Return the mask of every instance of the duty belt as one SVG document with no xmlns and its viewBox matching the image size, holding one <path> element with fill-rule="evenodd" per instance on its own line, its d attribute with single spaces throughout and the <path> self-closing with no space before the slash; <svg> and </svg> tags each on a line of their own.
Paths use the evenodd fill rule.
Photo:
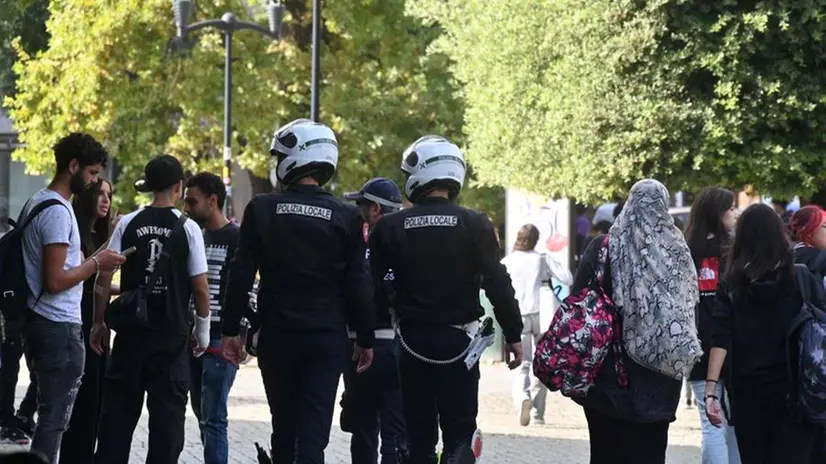
<svg viewBox="0 0 826 464">
<path fill-rule="evenodd" d="M 390 328 L 384 329 L 376 329 L 374 332 L 375 339 L 384 340 L 390 340 L 394 339 L 396 335 L 394 329 Z M 348 329 L 348 336 L 351 340 L 357 338 L 356 332 Z"/>
<path fill-rule="evenodd" d="M 440 360 L 428 358 L 414 351 L 405 341 L 400 331 L 399 320 L 393 314 L 394 330 L 401 346 L 413 357 L 422 362 L 435 365 L 448 365 L 463 359 L 468 370 L 470 370 L 478 361 L 485 349 L 493 344 L 495 335 L 492 320 L 489 316 L 481 323 L 478 321 L 472 321 L 468 323 L 459 325 L 449 325 L 450 327 L 464 331 L 470 340 L 467 347 L 459 354 L 449 359 Z"/>
</svg>

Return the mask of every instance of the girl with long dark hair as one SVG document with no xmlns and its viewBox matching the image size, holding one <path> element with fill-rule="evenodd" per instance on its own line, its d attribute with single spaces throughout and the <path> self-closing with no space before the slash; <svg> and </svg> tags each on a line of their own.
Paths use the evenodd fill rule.
<svg viewBox="0 0 826 464">
<path fill-rule="evenodd" d="M 730 238 L 735 226 L 735 196 L 731 191 L 716 187 L 709 187 L 702 190 L 693 203 L 686 233 L 686 238 L 697 272 L 700 299 L 695 311 L 698 333 L 703 351 L 703 357 L 693 368 L 689 376 L 689 382 L 699 410 L 702 430 L 702 464 L 740 464 L 740 458 L 733 429 L 726 421 L 718 428 L 711 424 L 707 418 L 703 396 L 713 333 L 713 309 L 720 275 L 724 268 L 723 264 L 725 254 L 730 244 Z M 716 386 L 715 395 L 721 398 L 726 394 L 722 380 Z"/>
<path fill-rule="evenodd" d="M 97 437 L 100 412 L 103 376 L 105 368 L 107 354 L 97 355 L 93 350 L 87 349 L 84 372 L 74 405 L 69 426 L 63 437 L 60 454 L 61 462 L 89 463 L 93 461 Z M 100 179 L 81 194 L 74 197 L 73 207 L 78 223 L 82 249 L 85 256 L 91 256 L 108 241 L 111 227 L 111 203 L 113 192 L 112 184 L 106 180 Z M 89 340 L 89 334 L 93 320 L 93 301 L 95 277 L 85 281 L 82 303 L 82 327 L 84 340 Z"/>
<path fill-rule="evenodd" d="M 718 388 L 724 361 L 730 366 L 729 393 L 731 418 L 735 425 L 735 432 L 742 462 L 746 464 L 810 464 L 819 430 L 815 426 L 796 421 L 788 403 L 794 380 L 789 378 L 789 359 L 786 351 L 789 329 L 803 302 L 795 280 L 794 262 L 782 220 L 770 206 L 755 204 L 746 209 L 738 221 L 734 240 L 730 250 L 726 273 L 716 297 L 713 336 L 704 397 L 709 421 L 716 426 L 723 425 L 724 415 Z M 813 304 L 820 305 L 821 292 L 815 279 L 810 279 L 808 283 Z"/>
</svg>

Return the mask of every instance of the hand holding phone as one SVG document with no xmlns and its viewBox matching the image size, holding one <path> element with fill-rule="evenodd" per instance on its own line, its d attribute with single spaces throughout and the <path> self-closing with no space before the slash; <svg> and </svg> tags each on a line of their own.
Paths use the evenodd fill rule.
<svg viewBox="0 0 826 464">
<path fill-rule="evenodd" d="M 114 272 L 116 268 L 125 262 L 126 258 L 121 254 L 109 249 L 104 249 L 89 259 L 96 261 L 98 272 L 110 273 Z"/>
<path fill-rule="evenodd" d="M 128 257 L 128 256 L 136 251 L 136 247 L 134 246 L 131 247 L 123 251 L 121 254 L 124 257 Z"/>
</svg>

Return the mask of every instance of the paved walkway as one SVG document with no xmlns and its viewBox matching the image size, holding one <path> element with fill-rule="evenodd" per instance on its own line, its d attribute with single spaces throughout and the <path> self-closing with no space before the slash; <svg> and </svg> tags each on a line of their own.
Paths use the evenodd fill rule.
<svg viewBox="0 0 826 464">
<path fill-rule="evenodd" d="M 510 402 L 510 373 L 501 365 L 485 365 L 482 371 L 479 424 L 485 435 L 484 462 L 491 464 L 588 464 L 587 426 L 580 407 L 558 394 L 549 395 L 546 416 L 547 425 L 520 427 Z M 267 443 L 271 432 L 268 409 L 258 369 L 253 364 L 242 367 L 238 375 L 230 397 L 230 462 L 235 463 L 256 463 L 254 442 Z M 678 412 L 678 419 L 670 428 L 667 464 L 695 464 L 700 462 L 700 430 L 697 410 L 681 406 Z M 338 408 L 326 455 L 327 464 L 349 464 L 349 436 L 338 428 Z M 179 463 L 189 464 L 202 463 L 202 450 L 194 417 L 188 410 L 185 448 Z M 147 414 L 145 410 L 134 437 L 131 464 L 144 463 L 147 445 Z M 24 393 L 28 375 L 21 373 L 18 398 Z"/>
</svg>

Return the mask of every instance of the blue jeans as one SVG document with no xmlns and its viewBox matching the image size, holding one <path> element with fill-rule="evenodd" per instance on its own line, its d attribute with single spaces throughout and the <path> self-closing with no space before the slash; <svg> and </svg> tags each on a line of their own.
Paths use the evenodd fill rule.
<svg viewBox="0 0 826 464">
<path fill-rule="evenodd" d="M 85 349 L 80 324 L 54 322 L 30 311 L 29 318 L 26 329 L 26 342 L 33 364 L 33 371 L 38 383 L 37 398 L 37 422 L 30 449 L 43 453 L 50 463 L 57 464 L 63 435 L 68 426 L 84 367 Z"/>
<path fill-rule="evenodd" d="M 723 424 L 718 428 L 711 424 L 706 416 L 705 397 L 705 381 L 690 381 L 700 416 L 702 431 L 702 464 L 741 464 L 740 455 L 733 427 L 729 425 L 727 419 L 723 416 Z M 716 394 L 719 398 L 724 399 L 724 388 L 722 384 L 718 384 L 716 388 Z"/>
<path fill-rule="evenodd" d="M 209 353 L 193 360 L 192 385 L 191 393 L 193 410 L 199 421 L 203 446 L 205 464 L 228 464 L 228 399 L 229 393 L 235 379 L 238 368 L 220 356 Z M 212 340 L 209 347 L 216 350 L 220 349 L 221 340 Z"/>
</svg>

